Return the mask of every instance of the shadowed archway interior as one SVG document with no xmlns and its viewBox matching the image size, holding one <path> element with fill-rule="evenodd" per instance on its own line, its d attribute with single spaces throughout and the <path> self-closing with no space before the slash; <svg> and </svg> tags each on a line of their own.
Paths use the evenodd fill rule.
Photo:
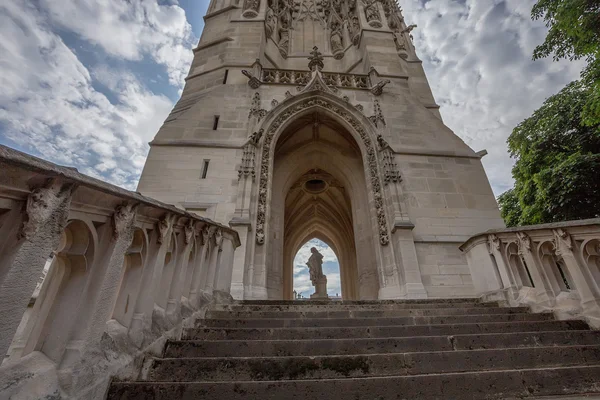
<svg viewBox="0 0 600 400">
<path fill-rule="evenodd" d="M 302 245 L 312 238 L 317 238 L 330 246 L 339 259 L 342 297 L 346 299 L 368 298 L 371 276 L 368 272 L 363 274 L 365 285 L 359 283 L 358 259 L 369 257 L 368 252 L 357 256 L 357 240 L 367 241 L 366 232 L 356 229 L 357 225 L 369 229 L 367 213 L 358 211 L 367 209 L 366 185 L 360 149 L 351 134 L 335 120 L 322 113 L 315 112 L 299 117 L 289 125 L 278 141 L 275 149 L 273 191 L 273 204 L 282 206 L 273 206 L 272 221 L 275 227 L 281 234 L 275 236 L 284 243 L 274 249 L 282 248 L 281 260 L 283 267 L 281 298 L 291 299 L 293 295 L 293 269 L 294 257 Z M 373 290 L 377 290 L 376 281 Z"/>
</svg>

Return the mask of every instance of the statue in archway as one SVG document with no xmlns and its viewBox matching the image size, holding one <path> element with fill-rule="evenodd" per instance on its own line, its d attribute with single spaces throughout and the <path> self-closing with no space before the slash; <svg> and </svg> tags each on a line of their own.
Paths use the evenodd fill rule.
<svg viewBox="0 0 600 400">
<path fill-rule="evenodd" d="M 328 299 L 327 290 L 327 277 L 323 273 L 322 266 L 323 260 L 323 256 L 315 247 L 311 247 L 311 252 L 312 254 L 306 264 L 309 268 L 310 278 L 312 283 L 315 288 L 315 293 L 311 295 L 311 298 L 316 299 Z"/>
</svg>

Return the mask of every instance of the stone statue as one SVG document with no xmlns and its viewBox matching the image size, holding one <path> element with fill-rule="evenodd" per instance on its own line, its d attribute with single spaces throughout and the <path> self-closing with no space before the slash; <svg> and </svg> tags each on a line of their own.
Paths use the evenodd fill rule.
<svg viewBox="0 0 600 400">
<path fill-rule="evenodd" d="M 283 58 L 287 58 L 288 53 L 289 49 L 289 17 L 287 13 L 288 12 L 284 12 L 280 20 L 279 36 L 280 36 L 278 47 L 280 53 Z"/>
<path fill-rule="evenodd" d="M 268 38 L 270 38 L 272 35 L 276 25 L 276 18 L 275 14 L 273 10 L 270 6 L 268 6 L 266 11 L 265 24 L 265 31 Z"/>
<path fill-rule="evenodd" d="M 343 52 L 342 35 L 341 31 L 340 24 L 334 21 L 331 25 L 331 35 L 330 39 L 331 49 L 335 59 L 339 59 L 343 57 Z"/>
<path fill-rule="evenodd" d="M 322 269 L 323 255 L 319 253 L 315 247 L 311 247 L 311 252 L 312 254 L 306 264 L 309 268 L 310 278 L 312 283 L 315 288 L 315 293 L 311 295 L 311 298 L 328 299 L 327 290 L 327 277 L 323 273 Z"/>
<path fill-rule="evenodd" d="M 382 27 L 381 20 L 381 15 L 380 15 L 376 0 L 365 0 L 365 14 L 367 22 L 373 27 L 378 28 Z"/>
</svg>

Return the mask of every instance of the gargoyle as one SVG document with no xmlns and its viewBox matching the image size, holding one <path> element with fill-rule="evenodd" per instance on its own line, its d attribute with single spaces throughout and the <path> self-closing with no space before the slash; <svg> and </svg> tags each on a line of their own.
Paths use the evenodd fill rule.
<svg viewBox="0 0 600 400">
<path fill-rule="evenodd" d="M 242 70 L 241 72 L 247 77 L 248 77 L 249 81 L 248 83 L 249 85 L 252 89 L 256 89 L 260 87 L 263 82 L 259 79 L 254 76 L 253 75 L 253 74 L 246 70 Z"/>
<path fill-rule="evenodd" d="M 391 81 L 387 79 L 384 80 L 382 80 L 375 85 L 373 86 L 369 89 L 372 94 L 376 96 L 382 95 L 384 86 L 390 83 Z"/>
</svg>

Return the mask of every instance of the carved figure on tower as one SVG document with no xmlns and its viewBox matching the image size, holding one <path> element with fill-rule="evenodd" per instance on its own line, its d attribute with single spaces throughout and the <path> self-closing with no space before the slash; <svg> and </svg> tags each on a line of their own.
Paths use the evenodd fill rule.
<svg viewBox="0 0 600 400">
<path fill-rule="evenodd" d="M 331 23 L 331 35 L 330 39 L 331 49 L 335 59 L 341 59 L 344 54 L 344 47 L 342 42 L 342 38 L 341 23 L 335 21 Z"/>
</svg>

